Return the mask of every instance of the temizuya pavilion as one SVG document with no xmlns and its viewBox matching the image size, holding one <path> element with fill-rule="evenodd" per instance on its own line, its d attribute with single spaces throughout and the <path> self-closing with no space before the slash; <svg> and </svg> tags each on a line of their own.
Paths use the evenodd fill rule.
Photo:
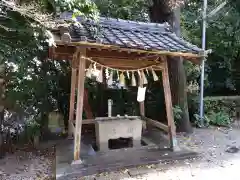
<svg viewBox="0 0 240 180">
<path fill-rule="evenodd" d="M 82 120 L 84 89 L 84 79 L 93 68 L 98 69 L 100 75 L 110 74 L 105 77 L 110 78 L 112 72 L 118 73 L 121 80 L 128 78 L 142 88 L 146 82 L 146 74 L 157 80 L 155 71 L 161 71 L 164 91 L 167 119 L 167 125 L 145 117 L 144 102 L 140 102 L 140 114 L 139 118 L 148 123 L 163 130 L 169 134 L 170 147 L 173 151 L 177 149 L 177 144 L 170 89 L 168 67 L 168 56 L 182 57 L 195 63 L 200 63 L 203 55 L 203 51 L 197 47 L 176 36 L 170 29 L 168 24 L 145 23 L 107 18 L 100 18 L 99 22 L 95 23 L 89 20 L 84 20 L 79 17 L 77 19 L 78 23 L 73 23 L 66 26 L 61 26 L 56 30 L 52 31 L 54 35 L 56 47 L 50 48 L 49 53 L 50 58 L 62 60 L 70 60 L 72 67 L 71 90 L 69 117 L 69 134 L 74 133 L 74 160 L 80 160 L 80 145 L 82 124 L 88 124 L 95 123 L 95 120 Z M 74 117 L 75 91 L 77 88 L 77 98 L 76 117 Z M 72 18 L 72 13 L 66 13 L 63 19 L 68 20 Z M 103 81 L 102 77 L 97 77 L 99 82 Z M 94 26 L 97 31 L 97 34 L 93 29 Z"/>
</svg>

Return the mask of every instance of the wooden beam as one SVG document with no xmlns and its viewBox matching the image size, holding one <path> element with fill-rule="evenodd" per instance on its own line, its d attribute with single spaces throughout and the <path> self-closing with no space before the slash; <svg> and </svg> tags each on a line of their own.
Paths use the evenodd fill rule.
<svg viewBox="0 0 240 180">
<path fill-rule="evenodd" d="M 93 115 L 88 99 L 89 101 L 88 94 L 88 89 L 85 88 L 84 91 L 84 100 L 83 104 L 84 108 L 83 106 L 84 110 L 85 113 L 87 118 L 89 119 L 93 119 Z"/>
<path fill-rule="evenodd" d="M 83 106 L 84 90 L 85 71 L 85 58 L 81 58 L 81 57 L 86 55 L 86 49 L 83 49 L 79 48 L 78 51 L 78 56 L 77 56 L 79 60 L 78 77 L 78 86 L 77 103 L 76 122 L 75 128 L 74 145 L 74 160 L 79 160 L 80 158 L 80 151 L 81 139 L 82 121 Z"/>
<path fill-rule="evenodd" d="M 141 60 L 154 60 L 159 56 L 155 54 L 143 53 L 132 52 L 130 53 L 127 51 L 123 51 L 107 49 L 101 49 L 100 51 L 94 48 L 89 49 L 87 52 L 88 57 L 96 58 L 113 59 L 120 59 L 121 61 L 124 60 L 134 60 L 132 61 Z"/>
<path fill-rule="evenodd" d="M 145 105 L 144 101 L 140 102 L 139 102 L 140 116 L 145 116 Z M 143 77 L 139 78 L 139 87 L 143 87 L 143 78 L 141 78 Z M 142 129 L 144 132 L 147 128 L 147 127 L 146 123 L 143 122 Z"/>
<path fill-rule="evenodd" d="M 143 54 L 133 53 L 129 54 L 128 52 L 124 51 L 101 49 L 91 48 L 86 51 L 86 56 L 93 58 L 98 58 L 123 59 L 127 60 L 130 59 L 135 60 L 139 58 L 147 57 L 147 59 L 151 59 L 152 55 L 151 57 L 148 57 L 149 55 L 149 53 L 141 53 Z M 51 56 L 51 53 L 57 54 L 63 56 L 69 55 L 73 55 L 75 53 L 76 49 L 76 47 L 72 45 L 64 46 L 66 45 L 59 45 L 56 47 L 54 47 L 54 51 L 49 50 L 49 56 Z"/>
<path fill-rule="evenodd" d="M 139 59 L 134 60 L 128 59 L 128 60 L 116 58 L 110 59 L 112 58 L 93 58 L 93 60 L 98 62 L 103 65 L 111 67 L 114 67 L 118 66 L 131 68 L 133 69 L 137 67 L 141 68 L 142 67 L 146 67 L 154 65 L 160 65 L 161 63 L 160 61 L 156 61 L 155 62 L 156 58 L 151 60 L 150 59 L 142 60 L 137 60 Z"/>
<path fill-rule="evenodd" d="M 167 59 L 165 58 L 163 58 L 164 68 L 163 66 L 162 74 L 163 84 L 164 92 L 165 102 L 167 117 L 168 124 L 168 128 L 170 143 L 170 148 L 174 150 L 180 149 L 178 147 L 176 136 L 176 129 L 174 121 L 173 111 L 172 102 L 171 92 L 169 79 L 168 66 Z"/>
<path fill-rule="evenodd" d="M 75 106 L 74 108 L 75 102 L 75 95 L 77 84 L 77 70 L 72 63 L 71 81 L 70 102 L 69 114 L 68 131 L 68 136 L 71 137 L 72 137 L 74 131 L 73 130 L 72 124 L 74 117 L 74 112 Z M 73 59 L 73 62 L 77 61 L 76 60 L 76 59 L 77 58 Z"/>
<path fill-rule="evenodd" d="M 144 116 L 140 117 L 148 123 L 155 127 L 156 127 L 166 132 L 170 131 L 169 130 L 168 126 L 162 123 L 151 119 Z"/>
<path fill-rule="evenodd" d="M 121 51 L 129 52 L 134 53 L 132 52 L 141 53 L 147 53 L 152 54 L 165 55 L 186 57 L 199 58 L 203 56 L 203 54 L 195 54 L 191 53 L 177 52 L 164 51 L 156 50 L 148 51 L 150 50 L 142 50 L 138 49 L 122 48 L 121 47 L 114 45 L 106 45 L 97 43 L 93 43 L 84 41 L 79 41 L 81 42 L 71 42 L 70 45 L 77 46 L 82 46 L 86 48 L 90 47 L 91 48 L 96 48 L 107 49 L 116 50 L 121 49 Z M 59 41 L 56 41 L 54 42 L 58 45 L 63 45 L 63 42 Z"/>
<path fill-rule="evenodd" d="M 128 51 L 122 51 L 111 49 L 90 48 L 89 48 L 87 51 L 87 55 L 88 57 L 97 58 L 103 58 L 127 60 L 130 59 L 134 60 L 145 59 L 150 59 L 148 60 L 155 59 L 152 57 L 157 56 L 167 55 L 172 56 L 181 56 L 190 61 L 196 64 L 200 64 L 202 62 L 201 57 L 203 56 L 193 56 L 195 57 L 190 56 L 186 56 L 182 55 L 182 53 L 177 52 L 159 53 L 161 54 L 154 52 L 156 51 L 149 51 L 138 53 L 140 52 L 131 52 L 130 55 Z M 61 60 L 72 59 L 72 56 L 76 50 L 76 47 L 73 45 L 64 46 L 63 44 L 59 44 L 56 48 L 55 47 L 53 52 L 53 48 L 49 48 L 49 58 Z"/>
<path fill-rule="evenodd" d="M 139 101 L 140 115 L 141 116 L 145 116 L 145 108 L 144 101 L 140 102 Z M 141 78 L 143 77 L 139 78 L 139 87 L 143 87 L 143 78 Z"/>
<path fill-rule="evenodd" d="M 84 119 L 82 122 L 82 124 L 95 124 L 96 120 L 94 119 Z"/>
</svg>

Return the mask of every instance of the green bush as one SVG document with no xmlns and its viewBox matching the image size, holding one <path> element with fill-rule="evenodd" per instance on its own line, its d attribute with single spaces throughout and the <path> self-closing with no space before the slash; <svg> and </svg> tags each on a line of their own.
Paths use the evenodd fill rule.
<svg viewBox="0 0 240 180">
<path fill-rule="evenodd" d="M 27 119 L 25 126 L 24 132 L 26 140 L 29 142 L 33 142 L 34 135 L 35 136 L 40 136 L 41 132 L 40 125 L 36 120 L 32 119 L 28 120 Z"/>
<path fill-rule="evenodd" d="M 207 115 L 209 119 L 211 124 L 221 126 L 228 126 L 230 123 L 230 119 L 229 114 L 225 113 L 227 112 L 219 111 L 221 112 L 211 112 Z"/>
<path fill-rule="evenodd" d="M 177 125 L 182 118 L 182 109 L 178 106 L 174 106 L 173 109 L 174 121 L 176 125 Z"/>
<path fill-rule="evenodd" d="M 218 96 L 220 97 L 208 97 L 204 98 L 204 113 L 205 115 L 203 119 L 205 127 L 206 126 L 210 125 L 209 124 L 221 126 L 228 126 L 231 122 L 231 120 L 234 114 L 234 110 L 237 105 L 238 103 L 239 105 L 239 99 L 231 97 L 222 97 Z M 198 100 L 195 99 L 190 102 L 195 102 L 195 105 L 194 103 L 190 104 L 195 108 L 195 112 L 193 115 L 195 121 L 195 125 L 200 126 L 201 119 L 197 110 L 196 110 L 199 105 Z"/>
<path fill-rule="evenodd" d="M 229 115 L 227 113 L 223 112 L 215 112 L 211 111 L 213 112 L 204 115 L 203 120 L 203 125 L 207 127 L 211 124 L 211 125 L 224 126 L 228 126 L 230 123 L 230 119 L 231 119 Z M 196 126 L 200 127 L 202 126 L 201 122 L 201 118 L 200 118 L 199 114 L 194 114 L 195 120 L 195 122 Z"/>
<path fill-rule="evenodd" d="M 201 122 L 201 118 L 199 114 L 195 114 L 193 115 L 195 119 L 195 124 L 197 127 L 201 127 L 202 126 Z M 208 116 L 204 115 L 203 120 L 203 125 L 207 127 L 210 125 L 210 118 L 209 120 Z"/>
</svg>

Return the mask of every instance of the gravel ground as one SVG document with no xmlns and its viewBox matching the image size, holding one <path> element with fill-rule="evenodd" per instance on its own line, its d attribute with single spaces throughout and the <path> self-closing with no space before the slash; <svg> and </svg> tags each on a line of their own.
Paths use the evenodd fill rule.
<svg viewBox="0 0 240 180">
<path fill-rule="evenodd" d="M 224 180 L 228 179 L 233 180 L 240 180 L 240 175 L 238 172 L 240 165 L 240 153 L 237 148 L 240 147 L 240 129 L 208 128 L 210 129 L 195 129 L 193 134 L 189 136 L 185 136 L 182 134 L 178 135 L 178 138 L 180 146 L 189 148 L 201 154 L 200 158 L 181 161 L 166 162 L 161 164 L 149 166 L 139 167 L 131 169 L 126 169 L 118 172 L 114 172 L 107 174 L 100 174 L 78 179 L 95 180 L 154 180 L 158 179 L 165 180 L 206 180 L 214 178 L 220 180 Z M 55 159 L 54 150 L 48 150 L 50 151 L 37 153 L 18 151 L 13 155 L 9 155 L 4 159 L 0 160 L 0 179 L 6 180 L 35 179 L 55 179 L 53 176 L 55 167 L 54 165 Z M 236 152 L 226 152 L 231 147 L 236 147 L 229 150 L 236 150 Z"/>
<path fill-rule="evenodd" d="M 90 180 L 92 179 L 99 180 L 154 180 L 158 179 L 165 180 L 209 180 L 213 178 L 220 180 L 224 180 L 228 179 L 233 180 L 240 180 L 240 174 L 238 173 L 240 165 L 240 152 L 238 152 L 238 147 L 240 147 L 240 129 L 228 129 L 212 127 L 208 129 L 195 129 L 193 134 L 189 136 L 179 135 L 178 136 L 179 143 L 181 147 L 186 147 L 200 153 L 200 158 L 184 160 L 185 161 L 178 161 L 166 162 L 161 164 L 130 169 L 127 169 L 120 172 L 113 172 L 109 174 L 103 174 L 82 178 Z M 230 146 L 230 150 L 235 151 L 237 152 L 228 152 Z"/>
<path fill-rule="evenodd" d="M 55 157 L 54 148 L 51 147 L 47 149 L 42 149 L 38 151 L 27 152 L 22 150 L 18 150 L 13 154 L 8 154 L 5 158 L 0 160 L 0 179 L 3 180 L 32 180 L 39 179 L 44 180 L 51 179 L 55 179 L 55 167 L 54 165 L 55 161 Z"/>
</svg>

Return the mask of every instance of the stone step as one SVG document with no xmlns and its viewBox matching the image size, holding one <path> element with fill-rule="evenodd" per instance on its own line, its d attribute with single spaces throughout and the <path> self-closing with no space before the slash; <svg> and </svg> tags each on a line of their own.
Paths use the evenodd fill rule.
<svg viewBox="0 0 240 180">
<path fill-rule="evenodd" d="M 114 152 L 110 152 L 100 155 L 97 154 L 96 156 L 85 160 L 82 165 L 73 165 L 67 170 L 65 174 L 60 180 L 65 179 L 69 179 L 78 177 L 82 177 L 98 173 L 105 172 L 115 171 L 124 168 L 130 168 L 142 165 L 154 164 L 158 164 L 160 162 L 172 160 L 179 160 L 183 159 L 196 157 L 197 154 L 193 152 L 185 150 L 174 152 L 164 149 L 159 149 L 155 148 L 153 149 L 140 149 L 142 150 L 135 149 L 135 151 L 119 151 L 118 153 Z"/>
</svg>

